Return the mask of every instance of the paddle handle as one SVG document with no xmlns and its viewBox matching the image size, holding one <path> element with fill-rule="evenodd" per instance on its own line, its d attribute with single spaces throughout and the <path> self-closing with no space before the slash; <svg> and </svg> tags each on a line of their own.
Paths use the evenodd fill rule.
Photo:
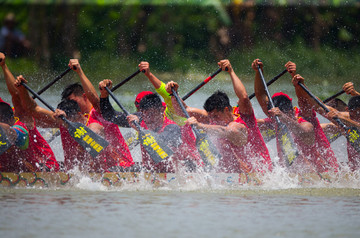
<svg viewBox="0 0 360 238">
<path fill-rule="evenodd" d="M 284 70 L 279 74 L 265 84 L 268 86 L 270 86 L 272 84 L 276 81 L 282 76 L 286 73 L 288 72 L 286 68 L 285 70 Z M 255 98 L 255 93 L 254 93 L 250 95 L 249 97 L 250 101 L 254 96 Z"/>
<path fill-rule="evenodd" d="M 346 92 L 343 90 L 342 90 L 337 93 L 324 100 L 323 99 L 323 103 L 326 103 L 335 98 L 343 94 L 344 93 Z"/>
<path fill-rule="evenodd" d="M 116 85 L 111 89 L 111 92 L 113 92 L 124 84 L 130 80 L 134 77 L 142 71 L 139 70 L 138 70 L 131 75 Z M 144 70 L 141 72 L 145 73 L 145 70 Z"/>
<path fill-rule="evenodd" d="M 271 108 L 274 108 L 275 106 L 272 99 L 269 91 L 265 80 L 261 69 L 260 66 L 261 65 L 257 65 L 260 76 L 261 79 L 265 89 L 265 91 L 267 95 L 269 102 L 271 106 Z M 275 119 L 279 126 L 281 124 L 280 120 L 277 115 L 276 117 L 275 115 Z"/>
<path fill-rule="evenodd" d="M 220 67 L 218 70 L 211 75 L 198 85 L 192 90 L 183 97 L 182 98 L 183 102 L 184 101 L 193 94 L 197 91 L 212 79 L 219 73 L 223 70 Z"/>
<path fill-rule="evenodd" d="M 305 85 L 300 82 L 298 82 L 298 84 L 310 97 L 318 103 L 318 105 L 324 109 L 327 114 L 330 111 L 323 102 L 322 102 L 306 88 Z M 347 129 L 347 126 L 338 118 L 333 118 L 337 123 L 345 129 Z"/>
</svg>

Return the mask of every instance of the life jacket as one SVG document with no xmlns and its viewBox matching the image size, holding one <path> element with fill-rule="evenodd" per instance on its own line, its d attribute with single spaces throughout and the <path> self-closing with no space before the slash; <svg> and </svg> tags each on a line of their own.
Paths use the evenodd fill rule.
<svg viewBox="0 0 360 238">
<path fill-rule="evenodd" d="M 31 150 L 32 154 L 30 162 L 33 166 L 37 167 L 35 163 L 41 163 L 45 166 L 46 166 L 48 170 L 56 172 L 59 171 L 60 167 L 51 148 L 47 142 L 39 132 L 35 124 L 35 119 L 34 121 L 34 125 L 33 129 L 29 130 L 29 148 L 27 149 Z"/>
<path fill-rule="evenodd" d="M 28 151 L 28 149 L 23 150 L 17 146 L 16 145 L 12 145 L 12 146 L 0 155 L 0 171 L 3 172 L 35 172 L 37 168 L 32 165 L 32 164 L 28 162 L 31 158 L 31 152 Z M 15 126 L 20 126 L 25 130 L 28 132 L 26 125 L 18 120 L 17 120 L 14 125 Z"/>
<path fill-rule="evenodd" d="M 248 145 L 247 145 L 250 149 L 252 154 L 256 155 L 252 160 L 252 164 L 254 164 L 257 171 L 272 171 L 272 161 L 268 149 L 259 129 L 253 110 L 250 115 L 240 113 L 238 107 L 233 107 L 233 114 L 241 118 L 245 123 L 248 129 Z"/>
<path fill-rule="evenodd" d="M 93 118 L 98 123 L 104 127 L 105 139 L 109 142 L 111 146 L 105 149 L 105 154 L 107 154 L 106 160 L 108 168 L 115 166 L 128 167 L 134 164 L 134 162 L 129 149 L 123 136 L 118 126 L 115 124 L 105 120 L 98 111 L 93 108 L 90 112 L 90 117 L 88 118 Z"/>
</svg>

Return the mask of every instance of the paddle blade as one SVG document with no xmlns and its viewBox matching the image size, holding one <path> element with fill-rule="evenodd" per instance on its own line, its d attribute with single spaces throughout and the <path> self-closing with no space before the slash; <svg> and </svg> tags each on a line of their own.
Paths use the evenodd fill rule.
<svg viewBox="0 0 360 238">
<path fill-rule="evenodd" d="M 8 141 L 6 134 L 4 132 L 0 126 L 0 155 L 10 148 L 12 144 Z"/>
<path fill-rule="evenodd" d="M 68 130 L 70 134 L 74 139 L 77 142 L 94 158 L 98 156 L 109 144 L 107 141 L 84 125 L 80 123 L 76 122 L 72 122 L 68 121 Z"/>
<path fill-rule="evenodd" d="M 280 142 L 280 146 L 285 159 L 288 166 L 291 166 L 294 161 L 298 156 L 299 154 L 296 146 L 291 135 L 287 128 L 284 124 L 280 124 L 278 130 Z"/>
<path fill-rule="evenodd" d="M 360 132 L 358 128 L 354 127 L 349 127 L 346 132 L 346 137 L 349 142 L 354 149 L 358 152 L 360 153 Z"/>
<path fill-rule="evenodd" d="M 206 135 L 202 134 L 201 134 L 197 137 L 196 141 L 196 145 L 200 154 L 201 158 L 202 158 L 206 166 L 209 166 L 214 167 L 217 163 L 222 157 L 213 144 L 207 137 Z"/>
<path fill-rule="evenodd" d="M 140 137 L 141 143 L 145 149 L 149 154 L 152 160 L 156 163 L 158 163 L 165 160 L 174 153 L 173 152 L 155 133 L 154 133 L 148 130 L 141 130 L 140 133 Z"/>
<path fill-rule="evenodd" d="M 327 136 L 327 138 L 329 142 L 330 143 L 334 142 L 336 140 L 343 135 L 339 132 L 337 133 L 336 134 Z"/>
<path fill-rule="evenodd" d="M 261 136 L 262 134 L 265 143 L 269 142 L 270 141 L 275 138 L 276 138 L 276 131 L 273 129 L 267 129 L 262 131 L 261 132 Z"/>
</svg>

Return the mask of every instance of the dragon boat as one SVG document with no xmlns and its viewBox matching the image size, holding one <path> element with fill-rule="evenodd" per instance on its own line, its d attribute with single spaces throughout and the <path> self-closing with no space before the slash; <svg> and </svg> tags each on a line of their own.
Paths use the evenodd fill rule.
<svg viewBox="0 0 360 238">
<path fill-rule="evenodd" d="M 81 174 L 74 174 L 62 172 L 26 172 L 22 173 L 0 172 L 0 187 L 24 187 L 47 188 L 71 187 L 78 183 L 83 177 L 91 179 L 91 181 L 100 183 L 108 187 L 120 187 L 125 185 L 140 184 L 138 183 L 150 184 L 155 188 L 173 184 L 180 185 L 193 182 L 233 187 L 234 186 L 260 186 L 272 176 L 267 174 L 263 175 L 254 173 L 250 174 L 218 173 L 187 173 L 183 174 L 167 173 L 124 172 L 95 173 Z M 301 186 L 311 186 L 318 183 L 339 183 L 343 184 L 352 183 L 355 181 L 360 181 L 360 175 L 357 173 L 325 173 L 321 174 L 311 173 L 309 174 L 288 174 L 282 179 L 287 179 L 292 181 Z"/>
</svg>

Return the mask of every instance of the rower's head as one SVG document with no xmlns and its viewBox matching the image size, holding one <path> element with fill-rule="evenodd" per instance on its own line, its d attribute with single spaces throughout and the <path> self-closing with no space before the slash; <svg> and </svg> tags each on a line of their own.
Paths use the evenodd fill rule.
<svg viewBox="0 0 360 238">
<path fill-rule="evenodd" d="M 226 125 L 232 121 L 233 121 L 232 107 L 231 107 L 229 98 L 228 98 L 227 94 L 221 91 L 217 91 L 211 95 L 205 102 L 203 108 L 207 111 L 209 118 L 212 124 L 213 123 L 219 125 Z"/>
<path fill-rule="evenodd" d="M 159 95 L 155 94 L 151 93 L 153 94 L 149 94 L 142 98 L 139 105 L 139 111 L 141 112 L 142 118 L 150 130 L 155 130 L 153 129 L 160 127 L 158 126 L 162 126 L 164 115 L 165 106 L 163 104 Z"/>
<path fill-rule="evenodd" d="M 80 108 L 78 104 L 75 100 L 65 99 L 58 104 L 57 108 L 65 112 L 66 114 L 67 119 L 74 122 L 80 122 L 83 116 L 83 115 Z"/>
<path fill-rule="evenodd" d="M 140 103 L 143 98 L 148 95 L 153 94 L 153 92 L 149 91 L 143 91 L 139 93 L 136 97 L 135 102 L 134 101 L 137 111 L 141 110 L 140 109 Z"/>
<path fill-rule="evenodd" d="M 360 122 L 360 96 L 354 96 L 350 98 L 348 105 L 349 114 L 351 119 L 356 121 L 359 122 Z"/>
<path fill-rule="evenodd" d="M 338 111 L 342 112 L 346 112 L 348 111 L 348 107 L 346 103 L 340 99 L 336 98 L 335 98 L 331 100 L 326 103 L 326 105 L 336 109 Z"/>
<path fill-rule="evenodd" d="M 0 98 L 0 122 L 2 123 L 9 124 L 7 125 L 13 126 L 15 122 L 15 119 L 13 110 L 9 104 L 4 101 Z"/>
<path fill-rule="evenodd" d="M 78 83 L 73 83 L 75 84 L 71 84 L 66 87 L 61 94 L 62 98 L 61 100 L 70 99 L 68 100 L 73 100 L 77 102 L 83 114 L 88 113 L 89 113 L 92 107 L 92 105 L 90 101 L 88 99 L 86 95 L 82 86 Z"/>
<path fill-rule="evenodd" d="M 278 107 L 283 113 L 288 114 L 294 114 L 294 110 L 292 102 L 292 98 L 288 95 L 282 92 L 277 92 L 279 93 L 275 93 L 272 97 L 273 102 L 275 107 Z M 270 111 L 271 106 L 272 105 L 268 104 L 268 108 Z"/>
</svg>

